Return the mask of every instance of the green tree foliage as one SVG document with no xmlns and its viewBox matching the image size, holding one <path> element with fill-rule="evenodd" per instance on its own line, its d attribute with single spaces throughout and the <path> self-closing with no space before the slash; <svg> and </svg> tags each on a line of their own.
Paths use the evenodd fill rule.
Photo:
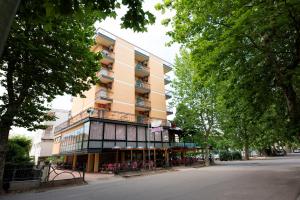
<svg viewBox="0 0 300 200">
<path fill-rule="evenodd" d="M 32 4 L 31 5 L 35 4 L 32 10 L 34 12 L 41 17 L 45 18 L 44 25 L 50 28 L 54 22 L 56 21 L 52 19 L 58 19 L 62 17 L 67 17 L 75 14 L 80 15 L 83 19 L 88 12 L 90 16 L 91 12 L 93 12 L 99 21 L 107 17 L 116 17 L 116 10 L 122 6 L 124 6 L 128 9 L 124 16 L 121 19 L 122 23 L 121 24 L 122 28 L 130 28 L 136 31 L 146 31 L 146 25 L 154 23 L 155 19 L 154 15 L 148 11 L 145 11 L 142 6 L 143 0 L 82 0 L 23 0 L 22 3 Z M 1 0 L 0 5 L 0 57 L 2 54 L 3 48 L 14 17 L 17 10 L 21 1 L 19 0 L 9 1 L 11 0 Z"/>
<path fill-rule="evenodd" d="M 300 127 L 299 72 L 300 54 L 300 2 L 296 0 L 279 1 L 279 0 L 270 1 L 248 0 L 234 1 L 230 0 L 222 1 L 195 0 L 187 1 L 173 0 L 175 1 L 166 1 L 162 4 L 157 5 L 157 8 L 162 10 L 169 8 L 176 11 L 174 17 L 166 21 L 172 25 L 173 29 L 169 34 L 173 39 L 174 42 L 179 42 L 190 48 L 192 57 L 204 66 L 198 72 L 199 76 L 209 79 L 213 73 L 215 82 L 219 82 L 224 80 L 228 81 L 228 90 L 233 90 L 237 99 L 241 96 L 246 98 L 250 106 L 254 107 L 257 113 L 263 114 L 273 103 L 277 106 L 284 104 L 286 109 L 281 110 L 281 115 L 287 116 L 288 126 L 289 132 L 299 133 Z"/>
<path fill-rule="evenodd" d="M 8 149 L 6 162 L 8 163 L 15 164 L 22 164 L 29 163 L 31 160 L 29 156 L 29 152 L 32 144 L 30 139 L 26 137 L 22 136 L 14 136 L 8 140 Z"/>
<path fill-rule="evenodd" d="M 93 35 L 95 34 L 93 25 L 96 20 L 102 20 L 108 17 L 116 17 L 116 9 L 123 5 L 128 7 L 128 12 L 122 18 L 122 27 L 127 28 L 131 28 L 136 31 L 146 31 L 146 25 L 154 22 L 154 17 L 150 12 L 142 10 L 142 1 L 138 0 L 126 0 L 121 1 L 111 0 L 104 1 L 58 0 L 25 0 L 21 2 L 14 20 L 12 24 L 9 36 L 0 61 L 0 82 L 5 91 L 0 97 L 0 178 L 2 176 L 9 131 L 12 126 L 18 126 L 27 128 L 31 130 L 44 127 L 39 124 L 45 120 L 50 120 L 54 117 L 47 115 L 48 108 L 47 103 L 52 101 L 56 95 L 68 94 L 73 95 L 81 94 L 93 84 L 97 82 L 96 72 L 100 68 L 98 62 L 101 56 L 90 52 L 90 48 L 94 43 Z"/>
<path fill-rule="evenodd" d="M 203 143 L 202 143 L 205 148 L 206 155 L 205 157 L 206 165 L 209 165 L 209 137 L 210 137 L 218 132 L 218 127 L 216 111 L 215 98 L 216 98 L 214 89 L 212 84 L 205 84 L 200 81 L 195 77 L 194 68 L 194 63 L 191 61 L 189 52 L 183 50 L 181 53 L 181 57 L 176 57 L 175 68 L 175 72 L 176 78 L 173 83 L 173 86 L 175 90 L 174 98 L 174 102 L 173 102 L 176 106 L 176 116 L 174 120 L 176 124 L 182 128 L 185 132 L 186 136 L 192 137 L 190 136 L 196 137 L 197 140 L 202 139 Z"/>
</svg>

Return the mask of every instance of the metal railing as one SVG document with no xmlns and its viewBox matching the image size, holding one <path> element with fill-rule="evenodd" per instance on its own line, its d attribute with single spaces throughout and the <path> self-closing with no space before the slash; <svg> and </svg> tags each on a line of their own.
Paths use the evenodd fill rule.
<svg viewBox="0 0 300 200">
<path fill-rule="evenodd" d="M 97 75 L 100 79 L 102 77 L 112 79 L 114 78 L 114 72 L 111 70 L 104 68 L 101 69 L 101 70 L 97 72 Z"/>
<path fill-rule="evenodd" d="M 173 114 L 173 109 L 169 107 L 167 107 L 167 114 Z"/>
<path fill-rule="evenodd" d="M 4 177 L 3 175 L 4 182 L 16 181 L 35 180 L 40 180 L 40 179 L 42 175 L 42 169 L 40 166 L 28 165 L 16 165 L 10 164 L 9 167 L 6 164 L 4 171 Z"/>
<path fill-rule="evenodd" d="M 149 73 L 149 68 L 146 66 L 140 63 L 137 63 L 135 69 L 136 70 L 141 71 L 145 71 Z"/>
<path fill-rule="evenodd" d="M 110 59 L 110 60 L 114 60 L 114 58 L 113 54 L 109 51 L 105 49 L 101 51 L 101 53 L 104 59 L 105 58 Z"/>
<path fill-rule="evenodd" d="M 149 90 L 150 90 L 150 84 L 138 79 L 137 81 L 136 79 L 136 82 L 135 87 L 138 88 Z"/>
<path fill-rule="evenodd" d="M 97 91 L 95 96 L 95 100 L 112 100 L 112 91 L 104 89 L 101 89 Z"/>
<path fill-rule="evenodd" d="M 137 115 L 126 113 L 115 111 L 111 111 L 95 108 L 92 109 L 90 108 L 83 111 L 66 121 L 56 127 L 55 128 L 55 133 L 56 133 L 69 126 L 79 121 L 90 117 L 95 118 L 102 119 L 106 119 L 120 121 L 138 123 L 147 124 L 152 120 L 161 120 L 162 122 L 162 126 L 170 126 L 170 123 L 166 120 L 165 119 L 149 118 L 145 117 L 143 121 L 138 121 L 138 119 Z"/>
<path fill-rule="evenodd" d="M 165 75 L 164 79 L 165 85 L 170 83 L 172 81 L 170 76 L 166 75 Z"/>
<path fill-rule="evenodd" d="M 172 91 L 166 90 L 165 89 L 165 94 L 167 98 L 168 99 L 172 97 Z"/>
<path fill-rule="evenodd" d="M 151 102 L 148 100 L 144 98 L 138 98 L 140 97 L 136 98 L 136 105 L 137 107 L 150 108 L 151 106 Z"/>
</svg>

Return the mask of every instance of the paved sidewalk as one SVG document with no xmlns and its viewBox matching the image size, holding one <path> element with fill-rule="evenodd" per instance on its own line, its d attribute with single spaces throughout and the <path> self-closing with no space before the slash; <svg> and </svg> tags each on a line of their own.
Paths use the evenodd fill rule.
<svg viewBox="0 0 300 200">
<path fill-rule="evenodd" d="M 40 192 L 31 192 L 0 197 L 0 199 L 15 200 L 51 200 L 55 199 L 62 200 L 84 200 L 82 199 L 95 200 L 103 199 L 108 200 L 115 200 L 119 199 L 126 200 L 146 200 L 150 199 L 163 200 L 181 200 L 185 199 L 192 200 L 272 200 L 296 200 L 300 192 L 300 153 L 299 155 L 284 157 L 275 157 L 271 159 L 261 160 L 222 162 L 219 164 L 211 167 L 195 168 L 178 168 L 173 172 L 161 173 L 149 176 L 140 176 L 128 179 L 117 176 L 112 176 L 107 179 L 102 179 L 104 174 L 89 174 L 91 182 L 90 184 L 73 187 L 67 187 Z"/>
<path fill-rule="evenodd" d="M 91 182 L 102 181 L 103 181 L 107 180 L 112 179 L 117 177 L 112 173 L 110 174 L 96 173 L 85 173 L 85 181 L 89 183 Z"/>
</svg>

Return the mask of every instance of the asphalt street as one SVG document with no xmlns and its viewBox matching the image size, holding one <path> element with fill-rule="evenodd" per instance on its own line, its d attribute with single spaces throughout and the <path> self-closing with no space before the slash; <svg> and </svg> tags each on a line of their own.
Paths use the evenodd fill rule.
<svg viewBox="0 0 300 200">
<path fill-rule="evenodd" d="M 131 178 L 112 178 L 108 180 L 95 181 L 87 185 L 62 188 L 39 192 L 30 192 L 18 194 L 13 194 L 1 196 L 0 199 L 11 200 L 95 200 L 101 199 L 106 200 L 195 200 L 233 200 L 237 199 L 246 200 L 263 200 L 267 199 L 274 200 L 295 200 L 300 193 L 300 155 L 294 154 L 289 156 L 272 158 L 265 160 L 238 161 L 230 162 L 220 162 L 215 166 L 203 168 L 187 168 L 176 171 L 153 175 Z"/>
</svg>

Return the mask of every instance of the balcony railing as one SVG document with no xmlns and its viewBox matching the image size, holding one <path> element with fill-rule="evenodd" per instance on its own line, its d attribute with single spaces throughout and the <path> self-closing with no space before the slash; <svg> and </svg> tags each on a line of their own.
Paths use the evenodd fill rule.
<svg viewBox="0 0 300 200">
<path fill-rule="evenodd" d="M 101 62 L 104 64 L 108 65 L 113 63 L 114 62 L 114 58 L 112 54 L 112 53 L 107 50 L 103 50 L 101 51 L 102 57 Z"/>
<path fill-rule="evenodd" d="M 136 82 L 135 87 L 137 92 L 145 94 L 143 93 L 149 93 L 150 91 L 150 85 L 148 83 L 144 82 L 141 80 L 136 80 Z"/>
<path fill-rule="evenodd" d="M 171 77 L 167 75 L 165 75 L 164 80 L 164 84 L 166 85 L 170 83 L 171 83 Z"/>
<path fill-rule="evenodd" d="M 172 67 L 171 64 L 163 64 L 164 73 L 168 73 L 168 72 L 172 71 Z"/>
<path fill-rule="evenodd" d="M 165 89 L 165 93 L 166 99 L 170 99 L 172 96 L 172 91 L 166 90 Z"/>
<path fill-rule="evenodd" d="M 172 115 L 173 113 L 173 109 L 169 107 L 168 106 L 166 113 L 167 111 L 167 115 Z"/>
<path fill-rule="evenodd" d="M 136 100 L 136 109 L 142 111 L 150 110 L 151 106 L 151 102 L 144 98 L 137 97 Z"/>
<path fill-rule="evenodd" d="M 91 108 L 85 110 L 66 121 L 56 127 L 55 128 L 55 133 L 56 133 L 73 124 L 82 120 L 86 119 L 90 117 L 92 118 L 105 119 L 120 121 L 138 123 L 147 125 L 148 124 L 153 120 L 158 121 L 156 120 L 161 120 L 162 122 L 161 126 L 170 126 L 170 124 L 166 119 L 149 118 L 145 116 L 143 116 L 143 120 L 141 120 L 141 117 L 133 114 L 126 113 L 115 111 L 111 111 L 100 109 L 95 108 L 91 109 Z"/>
<path fill-rule="evenodd" d="M 149 122 L 149 117 L 141 115 L 137 115 L 136 117 L 136 121 L 137 123 L 148 124 Z"/>
<path fill-rule="evenodd" d="M 104 89 L 100 89 L 100 90 L 96 92 L 95 99 L 96 102 L 103 103 L 108 103 L 112 102 L 112 92 L 109 90 Z"/>
<path fill-rule="evenodd" d="M 140 77 L 142 77 L 149 76 L 150 72 L 149 68 L 141 63 L 137 63 L 135 69 L 135 74 Z"/>
<path fill-rule="evenodd" d="M 114 75 L 113 71 L 109 70 L 105 68 L 102 68 L 97 74 L 97 75 L 102 83 L 109 83 L 113 81 L 114 79 Z"/>
</svg>

